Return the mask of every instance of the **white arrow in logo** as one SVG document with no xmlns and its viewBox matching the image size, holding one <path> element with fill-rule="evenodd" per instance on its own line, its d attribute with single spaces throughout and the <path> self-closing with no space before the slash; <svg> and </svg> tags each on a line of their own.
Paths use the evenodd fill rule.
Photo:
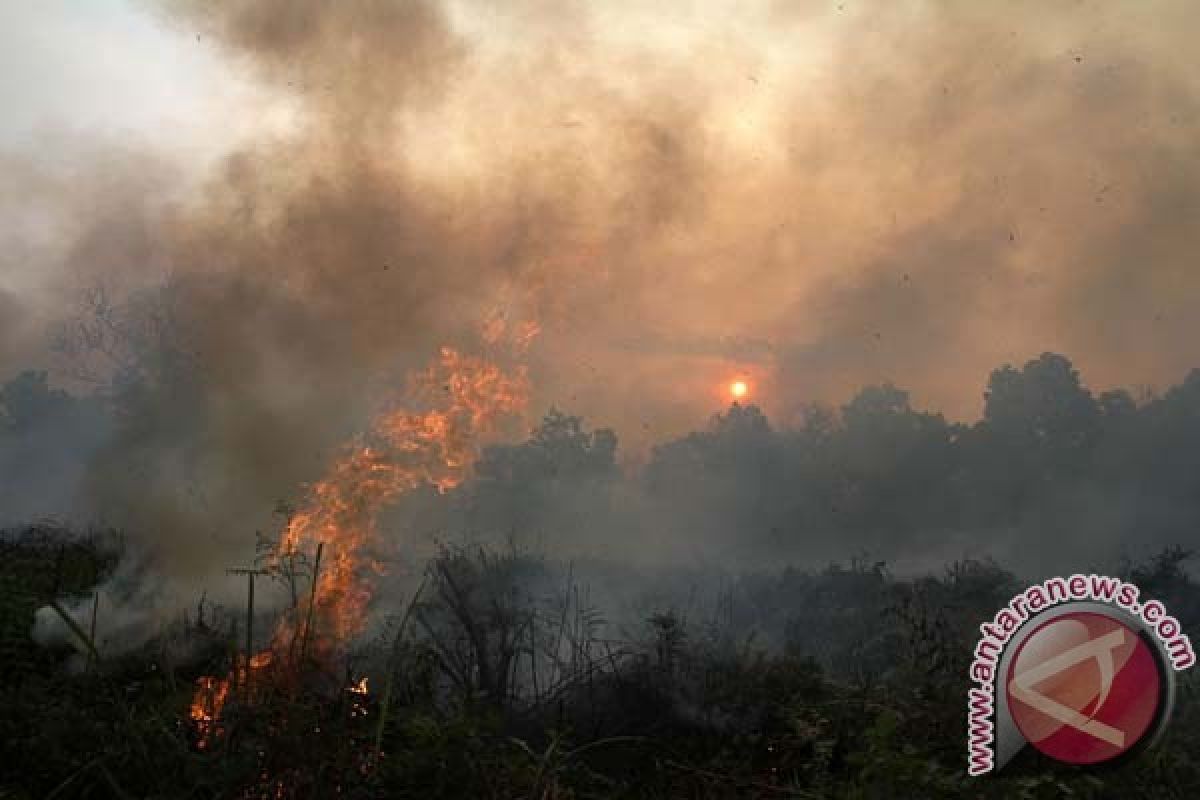
<svg viewBox="0 0 1200 800">
<path fill-rule="evenodd" d="M 1080 713 L 1033 689 L 1035 685 L 1048 678 L 1089 659 L 1095 659 L 1101 674 L 1101 690 L 1092 713 L 1093 717 L 1099 712 L 1110 692 L 1115 675 L 1113 651 L 1124 644 L 1126 632 L 1121 627 L 1103 636 L 1083 643 L 1045 661 L 1037 666 L 1015 675 L 1008 685 L 1010 694 L 1029 706 L 1066 725 L 1120 748 L 1124 747 L 1125 736 L 1124 732 Z"/>
</svg>

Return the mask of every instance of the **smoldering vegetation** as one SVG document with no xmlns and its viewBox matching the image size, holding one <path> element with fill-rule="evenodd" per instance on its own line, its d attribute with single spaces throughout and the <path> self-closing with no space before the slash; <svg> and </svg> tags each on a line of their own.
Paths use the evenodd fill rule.
<svg viewBox="0 0 1200 800">
<path fill-rule="evenodd" d="M 907 392 L 890 384 L 865 387 L 839 408 L 810 404 L 798 425 L 775 425 L 757 406 L 735 404 L 713 415 L 706 428 L 654 445 L 640 465 L 620 466 L 618 434 L 552 407 L 522 442 L 485 446 L 466 484 L 445 492 L 429 487 L 401 496 L 382 519 L 386 551 L 377 554 L 400 567 L 431 555 L 438 541 L 512 545 L 553 558 L 652 571 L 668 568 L 738 574 L 788 562 L 808 567 L 855 557 L 886 561 L 902 573 L 926 572 L 949 560 L 993 558 L 1029 578 L 1085 567 L 1113 570 L 1122 560 L 1141 559 L 1167 546 L 1193 546 L 1200 519 L 1200 371 L 1191 372 L 1177 385 L 1136 399 L 1124 390 L 1092 391 L 1065 357 L 1047 352 L 1022 364 L 995 369 L 983 390 L 984 412 L 978 423 L 962 424 L 912 406 Z M 50 517 L 76 526 L 110 523 L 92 491 L 106 493 L 111 483 L 136 484 L 142 471 L 168 472 L 181 506 L 206 490 L 203 476 L 188 474 L 188 453 L 172 464 L 158 453 L 137 453 L 136 437 L 177 401 L 183 404 L 196 379 L 182 354 L 155 351 L 152 365 L 135 362 L 104 390 L 78 396 L 49 386 L 45 373 L 23 372 L 0 386 L 4 425 L 1 449 L 6 525 Z M 169 566 L 179 541 L 159 521 L 131 534 L 134 554 Z M 287 493 L 260 499 L 259 518 L 270 520 L 269 536 L 301 496 L 299 483 Z M 228 561 L 253 558 L 253 528 L 244 522 Z M 188 576 L 202 583 L 228 564 Z"/>
<path fill-rule="evenodd" d="M 756 406 L 731 405 L 700 430 L 659 444 L 639 469 L 618 467 L 618 435 L 552 409 L 524 441 L 484 448 L 469 481 L 445 493 L 429 488 L 406 495 L 384 515 L 368 633 L 334 658 L 248 670 L 228 694 L 201 691 L 211 676 L 236 671 L 251 621 L 261 648 L 278 616 L 303 612 L 316 567 L 312 553 L 279 554 L 273 535 L 258 535 L 244 561 L 262 567 L 254 616 L 247 620 L 244 594 L 185 590 L 164 581 L 138 536 L 52 523 L 10 529 L 3 538 L 4 787 L 12 796 L 279 797 L 353 796 L 492 797 L 1037 797 L 1058 795 L 1187 797 L 1198 783 L 1194 680 L 1184 672 L 1177 716 L 1159 749 L 1097 775 L 1058 768 L 1028 752 L 996 779 L 982 783 L 964 776 L 966 670 L 979 626 L 1025 584 L 1049 571 L 1095 569 L 1124 576 L 1167 604 L 1188 631 L 1200 623 L 1200 589 L 1190 573 L 1197 507 L 1200 382 L 1196 372 L 1162 394 L 1137 399 L 1119 391 L 1092 393 L 1063 356 L 1045 355 L 991 373 L 982 420 L 966 426 L 911 407 L 904 391 L 889 385 L 866 387 L 839 409 L 812 406 L 797 427 L 776 427 Z M 66 433 L 81 428 L 99 445 L 140 420 L 120 407 L 143 397 L 134 372 L 123 389 L 78 397 L 50 388 L 39 373 L 23 373 L 5 384 L 5 449 L 55 465 Z M 67 508 L 79 481 L 47 482 L 48 467 L 29 465 L 6 476 L 17 496 Z M 33 642 L 35 612 L 39 626 L 61 632 Z M 72 607 L 77 628 L 62 623 Z M 19 492 L 23 479 L 41 492 Z"/>
<path fill-rule="evenodd" d="M 1129 575 L 1194 629 L 1199 620 L 1191 557 L 1200 507 L 1200 383 L 1195 335 L 1199 110 L 1193 5 L 893 4 L 868 10 L 801 2 L 732 9 L 715 27 L 702 4 L 668 18 L 625 4 L 466 3 L 167 0 L 146 5 L 165 26 L 255 80 L 287 124 L 240 140 L 199 175 L 161 143 L 126 137 L 44 137 L 35 152 L 0 153 L 0 496 L 3 662 L 0 794 L 16 797 L 716 797 L 1195 796 L 1195 683 L 1184 683 L 1179 716 L 1163 749 L 1097 776 L 1057 769 L 1029 754 L 996 782 L 967 784 L 962 774 L 964 668 L 977 628 L 1018 587 L 1047 573 L 1092 568 Z M 336 453 L 439 345 L 475 345 L 478 326 L 496 317 L 541 324 L 528 356 L 535 416 L 480 454 L 470 481 L 445 493 L 423 486 L 389 508 L 381 522 L 369 633 L 331 663 L 301 663 L 286 680 L 245 681 L 217 714 L 192 709 L 199 678 L 232 674 L 282 615 L 303 616 L 316 553 L 279 569 L 274 536 Z M 226 570 L 264 567 L 248 649 L 245 577 Z M 734 374 L 751 379 L 753 400 L 728 408 L 718 389 Z"/>
<path fill-rule="evenodd" d="M 797 427 L 775 427 L 756 406 L 735 404 L 714 416 L 708 428 L 656 445 L 642 468 L 622 473 L 615 466 L 616 434 L 608 430 L 587 431 L 581 419 L 553 411 L 523 445 L 490 447 L 481 458 L 474 484 L 443 502 L 458 518 L 450 524 L 433 515 L 427 525 L 534 538 L 551 552 L 584 552 L 600 557 L 625 553 L 630 561 L 753 569 L 785 560 L 809 565 L 861 555 L 902 565 L 902 571 L 922 571 L 945 559 L 993 557 L 1032 578 L 1083 564 L 1112 570 L 1122 558 L 1142 558 L 1166 546 L 1194 544 L 1197 527 L 1197 411 L 1200 407 L 1200 372 L 1191 372 L 1181 384 L 1137 402 L 1124 390 L 1094 393 L 1085 387 L 1068 359 L 1048 352 L 1019 366 L 995 369 L 985 387 L 983 419 L 972 425 L 950 423 L 940 414 L 912 408 L 907 392 L 889 384 L 864 388 L 839 409 L 811 406 Z"/>
<path fill-rule="evenodd" d="M 879 561 L 744 576 L 712 593 L 712 602 L 650 605 L 641 621 L 612 630 L 584 583 L 525 552 L 449 545 L 430 561 L 417 593 L 385 606 L 388 622 L 377 638 L 359 643 L 340 662 L 306 667 L 299 686 L 275 678 L 270 667 L 255 671 L 219 702 L 198 688 L 237 658 L 241 609 L 198 605 L 132 653 L 101 653 L 82 662 L 72 646 L 35 647 L 23 629 L 37 604 L 52 596 L 82 597 L 113 568 L 114 541 L 103 536 L 66 539 L 64 530 L 7 532 L 3 541 L 3 755 L 0 785 L 14 797 L 431 797 L 1008 797 L 1188 797 L 1197 783 L 1195 681 L 1185 672 L 1171 732 L 1156 750 L 1098 774 L 1057 767 L 1027 751 L 995 779 L 967 779 L 963 770 L 965 673 L 979 623 L 1023 583 L 992 562 L 960 561 L 924 578 L 898 579 Z M 1200 622 L 1200 589 L 1183 568 L 1189 554 L 1170 548 L 1145 562 L 1124 565 L 1122 574 L 1168 604 L 1186 627 Z M 781 621 L 781 648 L 766 650 L 755 635 Z"/>
</svg>

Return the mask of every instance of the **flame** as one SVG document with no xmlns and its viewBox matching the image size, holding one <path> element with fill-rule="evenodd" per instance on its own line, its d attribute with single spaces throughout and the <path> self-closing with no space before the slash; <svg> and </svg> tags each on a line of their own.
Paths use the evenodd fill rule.
<svg viewBox="0 0 1200 800">
<path fill-rule="evenodd" d="M 541 331 L 540 325 L 536 321 L 530 320 L 520 324 L 514 335 L 514 346 L 521 352 L 527 350 L 533 341 Z"/>
<path fill-rule="evenodd" d="M 431 365 L 410 378 L 410 399 L 419 411 L 397 404 L 380 414 L 362 439 L 346 449 L 323 479 L 309 487 L 304 503 L 281 532 L 280 551 L 313 553 L 322 544 L 322 558 L 311 610 L 312 628 L 308 633 L 324 642 L 324 651 L 353 639 L 365 626 L 367 608 L 372 594 L 372 578 L 385 569 L 369 555 L 378 539 L 376 519 L 380 511 L 403 494 L 428 485 L 443 493 L 461 484 L 478 456 L 482 441 L 494 434 L 500 422 L 523 411 L 528 397 L 527 372 L 522 365 L 508 372 L 490 361 L 444 346 Z M 219 719 L 231 682 L 208 676 L 198 680 L 190 714 L 202 744 L 219 733 Z M 238 683 L 251 689 L 253 672 L 271 665 L 278 656 L 290 653 L 302 621 L 285 617 L 276 629 L 271 648 L 250 657 L 246 666 L 233 672 L 246 678 Z M 484 324 L 480 333 L 488 349 L 495 349 L 507 336 L 515 353 L 524 352 L 540 330 L 535 322 L 509 325 L 502 315 L 492 315 Z M 367 695 L 367 679 L 347 688 L 360 700 Z"/>
<path fill-rule="evenodd" d="M 207 748 L 210 743 L 220 732 L 219 721 L 230 687 L 230 679 L 218 679 L 212 676 L 203 676 L 197 680 L 189 715 L 197 737 L 197 748 L 202 750 Z"/>
<path fill-rule="evenodd" d="M 368 687 L 368 679 L 364 677 L 355 683 L 345 689 L 351 695 L 350 718 L 366 717 L 369 713 L 366 703 L 369 692 Z"/>
<path fill-rule="evenodd" d="M 346 642 L 361 632 L 371 594 L 371 573 L 381 570 L 367 555 L 377 537 L 375 521 L 380 511 L 399 496 L 427 484 L 444 493 L 462 483 L 478 454 L 480 438 L 494 431 L 498 422 L 524 408 L 528 392 L 526 372 L 520 367 L 511 376 L 492 363 L 445 346 L 434 364 L 413 378 L 414 393 L 432 407 L 420 414 L 398 406 L 379 415 L 367 437 L 337 460 L 327 477 L 310 487 L 308 500 L 284 530 L 281 545 L 284 552 L 314 552 L 318 543 L 324 543 L 324 557 L 317 583 L 314 619 L 322 635 L 336 642 Z M 294 630 L 285 626 L 283 633 L 294 636 Z"/>
</svg>

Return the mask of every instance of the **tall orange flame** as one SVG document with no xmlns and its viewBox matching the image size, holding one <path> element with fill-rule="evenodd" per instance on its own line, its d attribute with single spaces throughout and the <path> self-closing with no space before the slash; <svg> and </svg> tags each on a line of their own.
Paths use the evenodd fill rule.
<svg viewBox="0 0 1200 800">
<path fill-rule="evenodd" d="M 465 480 L 484 440 L 495 433 L 500 422 L 523 411 L 529 392 L 526 369 L 520 366 L 507 373 L 495 363 L 445 346 L 431 365 L 411 378 L 410 397 L 418 411 L 397 404 L 377 417 L 368 433 L 336 460 L 326 477 L 309 487 L 305 501 L 281 533 L 280 552 L 312 554 L 321 544 L 323 556 L 310 615 L 314 639 L 324 643 L 322 651 L 349 642 L 364 629 L 372 588 L 372 574 L 383 570 L 369 556 L 378 540 L 376 518 L 385 507 L 405 493 L 429 484 L 444 492 Z M 219 732 L 218 719 L 234 674 L 245 676 L 238 683 L 252 685 L 252 677 L 290 651 L 300 630 L 300 620 L 284 618 L 276 630 L 272 647 L 248 659 L 249 670 L 234 671 L 225 680 L 207 676 L 199 679 L 190 714 L 203 747 Z M 534 322 L 510 326 L 501 314 L 491 316 L 480 331 L 485 344 L 493 350 L 506 338 L 515 353 L 524 351 L 540 330 Z M 360 696 L 367 692 L 365 680 L 350 689 Z"/>
<path fill-rule="evenodd" d="M 480 439 L 495 431 L 497 422 L 524 409 L 529 389 L 524 367 L 508 375 L 493 363 L 443 347 L 437 361 L 414 379 L 414 395 L 430 407 L 423 414 L 396 407 L 380 415 L 367 436 L 336 461 L 328 476 L 311 487 L 304 507 L 294 515 L 282 535 L 283 552 L 313 552 L 319 542 L 324 544 L 324 557 L 316 589 L 315 619 L 322 636 L 337 642 L 349 641 L 362 630 L 371 593 L 371 564 L 366 556 L 377 537 L 376 518 L 381 510 L 399 496 L 427 484 L 443 492 L 460 484 L 477 456 Z"/>
</svg>

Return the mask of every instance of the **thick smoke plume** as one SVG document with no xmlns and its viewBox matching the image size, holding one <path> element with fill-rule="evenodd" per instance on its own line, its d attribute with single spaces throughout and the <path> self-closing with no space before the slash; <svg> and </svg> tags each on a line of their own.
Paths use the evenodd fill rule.
<svg viewBox="0 0 1200 800">
<path fill-rule="evenodd" d="M 671 13 L 640 4 L 436 4 L 428 2 L 157 2 L 146 7 L 187 46 L 212 47 L 288 107 L 290 125 L 237 146 L 199 179 L 156 143 L 62 140 L 32 158 L 5 157 L 5 282 L 0 285 L 0 373 L 7 377 L 33 365 L 119 409 L 113 427 L 87 439 L 83 470 L 59 487 L 81 516 L 126 528 L 159 574 L 184 597 L 237 560 L 253 557 L 253 531 L 275 526 L 274 501 L 294 499 L 414 369 L 445 344 L 466 347 L 489 314 L 539 321 L 544 331 L 530 352 L 534 410 L 556 405 L 617 431 L 629 461 L 645 460 L 652 444 L 703 425 L 733 375 L 749 376 L 758 402 L 776 424 L 797 424 L 810 402 L 845 403 L 861 385 L 892 381 L 954 419 L 977 419 L 988 371 L 1050 351 L 1069 353 L 1093 385 L 1169 386 L 1196 364 L 1197 234 L 1200 67 L 1188 57 L 1198 22 L 1191 3 L 1054 5 L 769 3 L 751 8 L 713 3 Z"/>
</svg>

